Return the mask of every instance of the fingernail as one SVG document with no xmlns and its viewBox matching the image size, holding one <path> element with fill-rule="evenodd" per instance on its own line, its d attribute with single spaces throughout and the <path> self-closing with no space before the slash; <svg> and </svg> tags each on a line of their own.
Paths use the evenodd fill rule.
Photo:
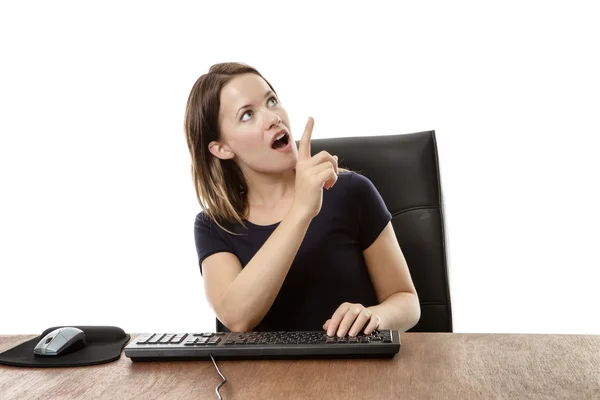
<svg viewBox="0 0 600 400">
<path fill-rule="evenodd" d="M 337 162 L 338 158 L 338 157 L 339 156 L 335 155 L 332 157 L 336 159 Z"/>
</svg>

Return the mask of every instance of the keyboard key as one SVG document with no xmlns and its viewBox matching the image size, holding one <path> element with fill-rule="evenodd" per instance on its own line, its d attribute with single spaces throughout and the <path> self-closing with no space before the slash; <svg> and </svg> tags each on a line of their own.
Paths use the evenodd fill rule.
<svg viewBox="0 0 600 400">
<path fill-rule="evenodd" d="M 151 335 L 140 335 L 136 340 L 136 344 L 147 344 L 147 341 L 153 336 Z"/>
<path fill-rule="evenodd" d="M 187 336 L 187 334 L 177 334 L 179 335 L 175 335 L 171 340 L 170 343 L 175 344 L 180 344 Z"/>
<path fill-rule="evenodd" d="M 158 344 L 159 340 L 166 334 L 164 334 L 160 333 L 162 334 L 156 334 L 146 343 L 151 344 Z"/>
<path fill-rule="evenodd" d="M 156 334 L 150 334 L 147 339 L 146 342 L 147 342 L 153 339 L 154 337 L 155 339 Z"/>
<path fill-rule="evenodd" d="M 161 344 L 168 344 L 170 340 L 174 337 L 174 334 L 168 334 L 161 338 L 158 343 Z"/>
</svg>

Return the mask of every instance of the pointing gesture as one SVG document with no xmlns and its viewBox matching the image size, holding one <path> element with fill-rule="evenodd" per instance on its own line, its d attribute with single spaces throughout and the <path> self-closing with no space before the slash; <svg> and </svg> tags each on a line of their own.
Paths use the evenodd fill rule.
<svg viewBox="0 0 600 400">
<path fill-rule="evenodd" d="M 299 144 L 299 161 L 308 160 L 311 156 L 311 148 L 310 144 L 314 125 L 314 119 L 311 117 L 309 117 L 302 137 Z"/>
<path fill-rule="evenodd" d="M 314 123 L 313 117 L 309 117 L 302 137 L 299 144 L 298 159 L 296 167 L 295 195 L 292 209 L 300 212 L 302 216 L 312 219 L 319 213 L 322 205 L 323 188 L 330 189 L 336 183 L 338 175 L 338 158 L 325 151 L 320 152 L 314 156 L 311 156 L 311 140 Z"/>
</svg>

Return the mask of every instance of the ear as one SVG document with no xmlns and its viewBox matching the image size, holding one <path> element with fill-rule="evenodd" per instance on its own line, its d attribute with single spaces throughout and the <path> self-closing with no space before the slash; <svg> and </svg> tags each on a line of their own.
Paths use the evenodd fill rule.
<svg viewBox="0 0 600 400">
<path fill-rule="evenodd" d="M 215 141 L 212 141 L 208 146 L 209 151 L 215 156 L 220 159 L 225 160 L 232 159 L 235 155 L 227 146 Z"/>
</svg>

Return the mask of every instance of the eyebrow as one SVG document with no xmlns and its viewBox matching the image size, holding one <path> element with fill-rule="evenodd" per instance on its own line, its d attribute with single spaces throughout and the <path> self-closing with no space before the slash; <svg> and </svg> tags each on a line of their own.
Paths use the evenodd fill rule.
<svg viewBox="0 0 600 400">
<path fill-rule="evenodd" d="M 240 111 L 241 111 L 246 108 L 251 106 L 251 104 L 247 104 L 239 108 L 238 112 L 236 114 L 236 118 L 239 115 Z M 270 90 L 264 95 L 264 99 L 268 98 L 269 96 L 273 94 L 274 96 L 274 92 L 271 90 Z"/>
</svg>

